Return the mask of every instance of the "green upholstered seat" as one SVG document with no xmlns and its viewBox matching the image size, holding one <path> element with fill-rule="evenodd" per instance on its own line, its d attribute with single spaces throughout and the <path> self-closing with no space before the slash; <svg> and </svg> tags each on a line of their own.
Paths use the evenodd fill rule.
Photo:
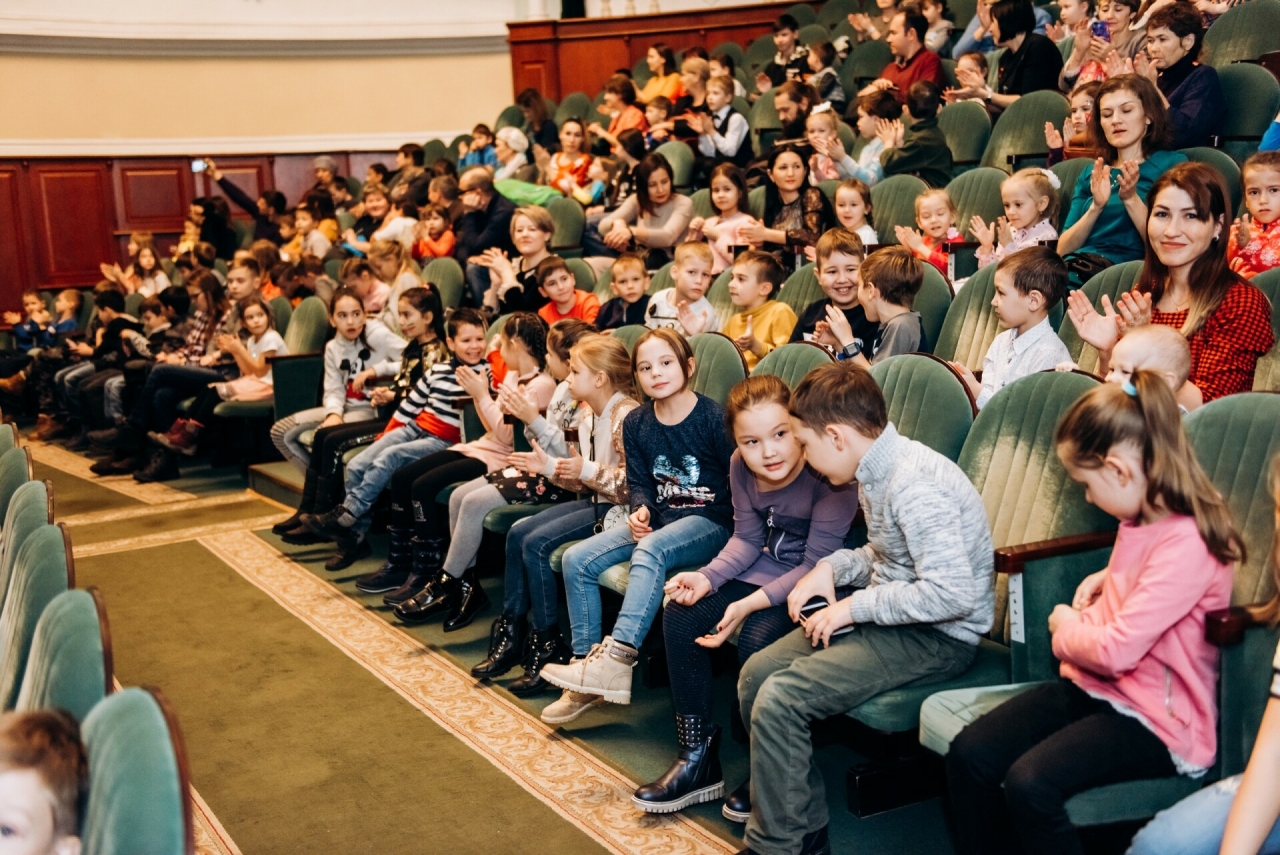
<svg viewBox="0 0 1280 855">
<path fill-rule="evenodd" d="M 19 487 L 32 479 L 32 464 L 29 449 L 23 448 L 11 448 L 0 455 L 0 518 L 4 517 L 14 494 Z"/>
<path fill-rule="evenodd" d="M 1043 163 L 1048 151 L 1043 129 L 1047 121 L 1060 128 L 1070 109 L 1066 98 L 1054 91 L 1044 90 L 1024 95 L 1001 113 L 994 126 L 980 165 L 1009 171 L 1013 169 L 1007 160 L 1013 156 L 1029 156 L 1030 163 L 1019 162 L 1016 167 Z"/>
<path fill-rule="evenodd" d="M 871 81 L 879 78 L 885 67 L 894 60 L 887 42 L 882 41 L 869 41 L 855 47 L 841 68 L 841 77 L 846 93 L 854 93 Z"/>
<path fill-rule="evenodd" d="M 972 399 L 953 369 L 937 358 L 921 354 L 900 354 L 879 362 L 871 368 L 871 373 L 884 394 L 889 419 L 902 435 L 922 443 L 953 461 L 957 459 L 972 426 L 975 413 Z"/>
<path fill-rule="evenodd" d="M 423 280 L 436 289 L 444 309 L 456 308 L 460 305 L 465 281 L 463 270 L 457 261 L 451 258 L 439 258 L 428 262 L 423 271 Z"/>
<path fill-rule="evenodd" d="M 592 268 L 582 258 L 566 258 L 565 261 L 568 268 L 575 278 L 575 286 L 577 290 L 593 293 L 596 286 L 596 279 Z"/>
<path fill-rule="evenodd" d="M 857 0 L 828 0 L 818 13 L 817 22 L 831 29 L 843 21 L 847 21 L 847 15 L 860 12 L 861 7 Z"/>
<path fill-rule="evenodd" d="M 612 265 L 604 268 L 597 278 L 593 292 L 600 301 L 602 305 L 609 300 L 614 298 L 614 294 L 611 287 L 611 277 Z"/>
<path fill-rule="evenodd" d="M 141 292 L 135 292 L 125 296 L 125 313 L 138 318 L 140 304 L 147 298 Z"/>
<path fill-rule="evenodd" d="M 909 175 L 894 175 L 875 184 L 871 189 L 874 226 L 882 246 L 898 244 L 894 226 L 916 227 L 915 212 L 915 199 L 929 188 L 920 178 Z"/>
<path fill-rule="evenodd" d="M 460 157 L 459 153 L 462 143 L 470 144 L 474 138 L 470 134 L 464 133 L 456 136 L 447 144 L 445 157 L 456 165 Z"/>
<path fill-rule="evenodd" d="M 705 395 L 723 406 L 732 387 L 747 377 L 746 361 L 732 340 L 716 331 L 693 336 L 689 341 L 695 358 L 695 373 L 689 384 L 693 391 Z"/>
<path fill-rule="evenodd" d="M 0 425 L 0 453 L 3 453 L 18 446 L 18 441 L 15 427 L 7 422 Z"/>
<path fill-rule="evenodd" d="M 1280 50 L 1280 3 L 1275 0 L 1263 0 L 1233 7 L 1213 22 L 1204 35 L 1200 61 L 1221 69 L 1237 62 L 1257 59 L 1266 53 Z"/>
<path fill-rule="evenodd" d="M 587 119 L 591 114 L 591 98 L 581 91 L 570 93 L 563 98 L 553 117 L 557 127 L 561 126 L 565 121 L 572 118 L 580 119 Z"/>
<path fill-rule="evenodd" d="M 486 344 L 490 344 L 500 332 L 510 315 L 503 315 L 494 319 L 489 325 L 486 330 Z"/>
<path fill-rule="evenodd" d="M 968 171 L 952 180 L 946 189 L 957 209 L 957 226 L 968 241 L 977 241 L 970 228 L 972 217 L 977 215 L 990 225 L 995 223 L 1004 213 L 1000 187 L 1009 174 L 1000 169 L 984 166 Z M 963 102 L 952 106 L 961 106 L 975 102 Z"/>
<path fill-rule="evenodd" d="M 994 283 L 995 265 L 990 265 L 971 276 L 951 302 L 933 350 L 934 354 L 948 361 L 957 361 L 976 371 L 981 369 L 986 352 L 1000 330 L 998 319 L 991 304 L 995 292 Z"/>
<path fill-rule="evenodd" d="M 945 106 L 939 114 L 938 122 L 953 156 L 953 175 L 957 176 L 977 165 L 981 160 L 991 133 L 991 123 L 989 115 L 981 103 L 970 101 L 960 101 Z"/>
<path fill-rule="evenodd" d="M 546 206 L 547 211 L 551 214 L 554 226 L 550 249 L 554 253 L 565 257 L 581 253 L 582 238 L 586 223 L 584 208 L 574 199 L 561 196 L 549 201 Z"/>
<path fill-rule="evenodd" d="M 776 52 L 771 34 L 765 34 L 752 41 L 745 51 L 744 60 L 747 66 L 762 68 L 771 61 Z"/>
<path fill-rule="evenodd" d="M 790 14 L 800 24 L 802 29 L 817 22 L 817 14 L 813 8 L 807 4 L 803 3 L 796 3 L 789 6 L 784 10 L 784 14 Z"/>
<path fill-rule="evenodd" d="M 223 401 L 214 408 L 214 415 L 223 418 L 264 419 L 277 419 L 316 405 L 323 368 L 321 352 L 329 324 L 327 309 L 323 301 L 316 297 L 306 297 L 291 313 L 288 328 L 284 334 L 288 355 L 272 363 L 273 382 L 275 389 L 274 398 L 263 401 Z"/>
<path fill-rule="evenodd" d="M 292 317 L 292 305 L 288 298 L 281 296 L 271 299 L 269 303 L 275 328 L 283 338 L 286 334 Z"/>
<path fill-rule="evenodd" d="M 74 574 L 64 531 L 60 526 L 44 525 L 34 532 L 19 546 L 3 607 L 0 611 L 0 709 L 9 710 L 14 707 L 22 683 L 37 622 L 46 607 L 56 596 L 72 587 Z"/>
<path fill-rule="evenodd" d="M 1280 345 L 1276 345 L 1270 352 L 1259 359 L 1256 367 L 1253 391 L 1264 392 L 1273 392 L 1280 391 Z M 1263 291 L 1270 301 L 1272 308 L 1272 331 L 1280 330 L 1280 267 L 1256 275 L 1250 280 L 1251 284 Z"/>
<path fill-rule="evenodd" d="M 718 55 L 728 55 L 733 59 L 736 67 L 742 65 L 745 58 L 745 53 L 741 45 L 735 41 L 727 41 L 719 44 L 709 51 L 709 56 L 714 57 Z"/>
<path fill-rule="evenodd" d="M 782 126 L 774 105 L 775 89 L 771 89 L 761 95 L 753 105 L 747 117 L 751 133 L 753 149 L 757 156 L 764 156 L 768 151 L 771 141 L 779 136 Z"/>
<path fill-rule="evenodd" d="M 949 690 L 932 694 L 922 705 L 920 713 L 919 737 L 921 745 L 940 755 L 947 754 L 951 743 L 965 726 L 1038 682 L 1033 682 L 1002 685 L 985 685 L 974 688 Z"/>
<path fill-rule="evenodd" d="M 921 315 L 921 320 L 927 340 L 927 347 L 921 347 L 922 351 L 933 352 L 953 300 L 951 288 L 946 279 L 939 270 L 930 263 L 922 263 L 924 273 L 921 288 L 913 301 L 912 308 Z"/>
<path fill-rule="evenodd" d="M 776 296 L 777 301 L 789 305 L 799 317 L 814 302 L 826 298 L 817 278 L 815 264 L 809 263 L 804 265 L 788 278 Z"/>
<path fill-rule="evenodd" d="M 1091 278 L 1081 289 L 1099 311 L 1103 310 L 1101 299 L 1105 294 L 1114 306 L 1120 295 L 1132 289 L 1141 275 L 1143 261 L 1130 261 L 1110 267 Z M 1072 359 L 1084 372 L 1097 373 L 1099 355 L 1095 349 L 1081 340 L 1070 318 L 1065 316 L 1059 329 L 1059 335 Z"/>
<path fill-rule="evenodd" d="M 684 142 L 676 141 L 671 141 L 658 146 L 653 153 L 661 155 L 666 158 L 672 169 L 673 186 L 677 192 L 686 192 L 692 184 L 694 160 L 693 149 Z"/>
<path fill-rule="evenodd" d="M 1229 155 L 1218 149 L 1206 147 L 1194 147 L 1181 150 L 1182 154 L 1186 155 L 1189 160 L 1204 163 L 1213 167 L 1224 177 L 1231 194 L 1231 211 L 1240 210 L 1242 199 L 1242 187 L 1240 167 Z"/>
<path fill-rule="evenodd" d="M 633 349 L 636 342 L 647 331 L 647 327 L 639 324 L 633 324 L 624 326 L 613 331 L 612 336 L 623 343 L 627 348 L 629 352 Z"/>
<path fill-rule="evenodd" d="M 95 587 L 87 590 L 67 590 L 54 597 L 45 608 L 37 623 L 24 676 L 16 705 L 17 710 L 48 708 L 64 708 L 82 722 L 92 709 L 112 689 L 111 645 L 105 610 Z"/>
<path fill-rule="evenodd" d="M 763 219 L 765 207 L 765 187 L 760 186 L 750 190 L 748 194 L 748 203 L 747 212 L 753 217 L 757 219 Z"/>
<path fill-rule="evenodd" d="M 1071 199 L 1077 182 L 1081 173 L 1094 162 L 1088 158 L 1078 157 L 1065 160 L 1049 168 L 1058 178 L 1061 186 L 1058 191 L 1059 195 L 1059 209 L 1064 215 L 1069 209 Z"/>
<path fill-rule="evenodd" d="M 706 298 L 711 304 L 717 315 L 716 320 L 716 329 L 723 329 L 727 322 L 737 310 L 733 304 L 728 289 L 728 285 L 732 278 L 732 268 L 728 268 L 716 277 L 706 294 Z"/>
<path fill-rule="evenodd" d="M 3 529 L 0 533 L 0 605 L 5 600 L 12 571 L 20 546 L 32 533 L 42 526 L 53 524 L 53 505 L 49 498 L 51 488 L 47 482 L 27 481 L 16 490 L 5 515 Z"/>
<path fill-rule="evenodd" d="M 820 24 L 815 23 L 802 26 L 799 32 L 798 39 L 800 43 L 805 45 L 810 46 L 819 42 L 828 41 L 831 37 L 826 27 Z"/>
<path fill-rule="evenodd" d="M 493 127 L 495 131 L 500 130 L 505 127 L 514 127 L 518 129 L 523 127 L 525 122 L 524 115 L 517 105 L 512 105 L 503 109 L 497 118 Z M 429 166 L 432 161 L 428 160 L 427 163 Z"/>
<path fill-rule="evenodd" d="M 1280 83 L 1268 69 L 1252 63 L 1238 63 L 1221 67 L 1218 71 L 1220 84 L 1227 107 L 1225 115 L 1214 133 L 1222 137 L 1222 148 L 1239 166 L 1256 151 L 1261 140 L 1280 108 Z"/>
<path fill-rule="evenodd" d="M 103 698 L 83 722 L 82 735 L 88 756 L 89 774 L 88 796 L 82 820 L 83 851 L 97 855 L 186 855 L 194 851 L 187 761 L 176 719 L 159 690 L 128 688 Z"/>
<path fill-rule="evenodd" d="M 717 215 L 717 210 L 713 207 L 710 196 L 710 190 L 707 188 L 702 188 L 693 193 L 690 198 L 693 208 L 692 217 L 706 219 Z"/>
<path fill-rule="evenodd" d="M 442 140 L 437 138 L 426 141 L 424 145 L 424 163 L 429 168 L 437 160 L 441 158 L 447 158 L 448 154 L 448 145 Z M 516 123 L 517 128 L 523 121 L 523 116 L 517 108 L 515 115 L 517 116 Z M 505 116 L 508 111 L 514 108 L 508 108 L 502 112 Z"/>
<path fill-rule="evenodd" d="M 667 263 L 658 270 L 653 272 L 650 278 L 650 284 L 647 293 L 651 295 L 655 294 L 659 291 L 669 288 L 674 287 L 674 281 L 671 274 L 672 263 Z"/>
<path fill-rule="evenodd" d="M 793 390 L 810 370 L 835 361 L 833 357 L 825 347 L 811 342 L 796 342 L 784 345 L 772 351 L 759 361 L 751 372 L 751 376 L 773 375 L 783 380 Z"/>
</svg>

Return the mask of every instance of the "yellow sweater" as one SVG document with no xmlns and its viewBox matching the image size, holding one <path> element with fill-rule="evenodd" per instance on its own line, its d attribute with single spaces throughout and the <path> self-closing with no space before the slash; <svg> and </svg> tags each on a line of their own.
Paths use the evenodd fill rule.
<svg viewBox="0 0 1280 855">
<path fill-rule="evenodd" d="M 791 307 L 775 300 L 769 300 L 753 310 L 743 311 L 731 317 L 722 331 L 728 337 L 735 340 L 746 333 L 748 319 L 751 320 L 753 336 L 762 343 L 765 354 L 788 342 L 798 319 Z M 753 369 L 760 359 L 755 352 L 743 351 L 749 371 Z"/>
</svg>

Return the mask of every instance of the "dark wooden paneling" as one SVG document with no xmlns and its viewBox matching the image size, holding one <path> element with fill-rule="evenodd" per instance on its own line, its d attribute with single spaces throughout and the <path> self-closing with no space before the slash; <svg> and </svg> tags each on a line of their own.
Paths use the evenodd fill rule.
<svg viewBox="0 0 1280 855">
<path fill-rule="evenodd" d="M 21 305 L 21 293 L 32 283 L 32 263 L 28 230 L 20 226 L 29 222 L 30 217 L 23 200 L 23 188 L 26 178 L 23 168 L 17 165 L 0 165 L 0 270 L 6 272 L 0 278 L 0 311 L 18 310 Z"/>
<path fill-rule="evenodd" d="M 275 189 L 283 191 L 291 206 L 301 203 L 303 195 L 315 184 L 313 161 L 318 155 L 313 154 L 299 155 L 277 155 L 273 161 Z M 346 153 L 329 153 L 338 163 L 340 172 L 344 176 L 349 174 Z"/>
<path fill-rule="evenodd" d="M 189 208 L 193 184 L 189 159 L 168 158 L 149 160 L 120 160 L 113 163 L 116 221 L 120 230 L 127 231 L 141 230 L 164 231 L 180 230 Z"/>
<path fill-rule="evenodd" d="M 37 268 L 41 285 L 62 286 L 97 281 L 100 263 L 114 256 L 112 236 L 115 229 L 112 211 L 112 184 L 106 162 L 78 161 L 32 162 L 29 169 L 32 210 L 39 223 L 36 234 Z"/>
<path fill-rule="evenodd" d="M 234 157 L 218 158 L 215 163 L 222 175 L 247 193 L 255 202 L 262 191 L 268 189 L 276 189 L 272 170 L 272 158 L 265 156 L 259 157 Z M 224 193 L 215 181 L 205 172 L 198 177 L 197 185 L 200 195 L 226 197 Z M 250 220 L 252 215 L 233 203 L 229 203 L 233 218 Z"/>
</svg>

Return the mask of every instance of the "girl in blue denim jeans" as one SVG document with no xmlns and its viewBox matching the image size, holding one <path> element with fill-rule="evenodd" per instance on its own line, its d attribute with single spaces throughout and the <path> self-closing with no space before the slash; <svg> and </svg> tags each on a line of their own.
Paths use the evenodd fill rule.
<svg viewBox="0 0 1280 855">
<path fill-rule="evenodd" d="M 664 583 L 669 572 L 683 567 L 704 565 L 722 550 L 731 533 L 733 511 L 729 493 L 729 462 L 733 449 L 724 425 L 723 407 L 689 388 L 695 367 L 692 350 L 683 336 L 668 327 L 649 331 L 638 340 L 632 355 L 632 370 L 648 401 L 625 417 L 623 435 L 631 512 L 624 525 L 614 526 L 569 548 L 562 559 L 574 659 L 566 665 L 547 664 L 541 673 L 546 681 L 566 690 L 561 699 L 544 709 L 542 719 L 550 723 L 568 722 L 602 701 L 629 704 L 632 671 L 642 642 L 662 603 Z M 611 636 L 602 637 L 600 578 L 610 567 L 630 560 L 629 577 L 622 607 Z"/>
</svg>

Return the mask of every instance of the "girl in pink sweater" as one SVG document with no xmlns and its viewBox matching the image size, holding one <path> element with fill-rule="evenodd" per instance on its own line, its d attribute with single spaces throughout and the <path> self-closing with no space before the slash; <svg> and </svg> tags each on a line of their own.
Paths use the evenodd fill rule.
<svg viewBox="0 0 1280 855">
<path fill-rule="evenodd" d="M 1155 372 L 1137 371 L 1128 383 L 1097 386 L 1075 403 L 1063 417 L 1056 434 L 1057 452 L 1071 478 L 1085 486 L 1087 500 L 1121 520 L 1109 566 L 1081 582 L 1071 604 L 1058 604 L 1048 619 L 1055 654 L 1061 661 L 1062 680 L 1036 685 L 974 722 L 957 736 L 945 761 L 959 853 L 1081 853 L 1082 847 L 1064 806 L 1070 797 L 1095 787 L 1132 780 L 1203 774 L 1215 759 L 1217 651 L 1204 640 L 1205 613 L 1230 605 L 1233 564 L 1243 559 L 1244 547 L 1224 501 L 1201 469 L 1184 434 L 1177 404 L 1167 384 Z"/>
</svg>

